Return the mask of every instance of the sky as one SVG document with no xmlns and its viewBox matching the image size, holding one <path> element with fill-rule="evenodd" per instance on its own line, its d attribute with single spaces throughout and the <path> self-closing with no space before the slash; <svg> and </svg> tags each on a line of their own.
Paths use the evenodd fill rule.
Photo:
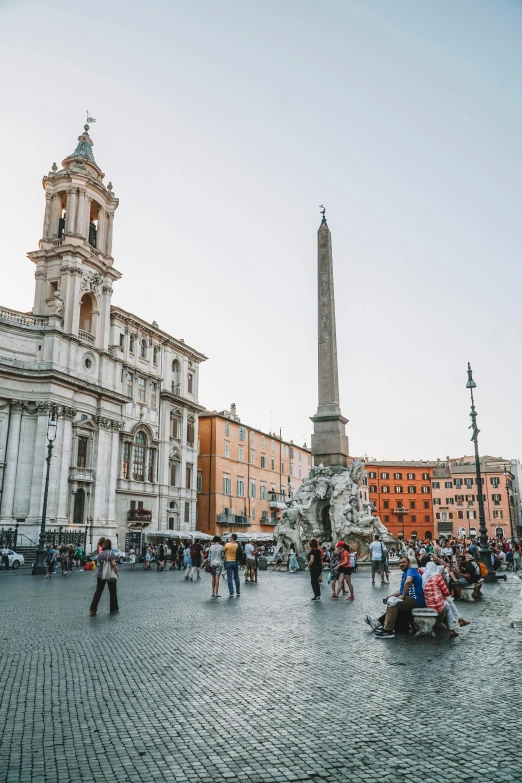
<svg viewBox="0 0 522 783">
<path fill-rule="evenodd" d="M 520 101 L 522 18 L 521 0 L 245 0 L 109 0 L 105 3 L 0 1 L 1 190 L 0 305 L 28 312 L 33 305 L 34 267 L 25 254 L 38 247 L 45 204 L 40 178 L 74 150 L 88 111 L 97 121 L 91 128 L 95 157 L 120 200 L 114 226 L 113 256 L 123 278 L 116 284 L 112 302 L 152 322 L 209 356 L 201 367 L 200 400 L 207 408 L 221 410 L 235 402 L 242 422 L 308 445 L 317 403 L 317 343 L 316 260 L 320 204 L 325 204 L 333 242 L 341 402 L 352 454 L 381 459 L 433 459 L 470 453 L 469 398 L 465 385 L 468 360 L 474 370 L 481 452 L 506 457 L 522 457 L 521 370 L 519 357 L 522 225 L 522 110 Z"/>
</svg>

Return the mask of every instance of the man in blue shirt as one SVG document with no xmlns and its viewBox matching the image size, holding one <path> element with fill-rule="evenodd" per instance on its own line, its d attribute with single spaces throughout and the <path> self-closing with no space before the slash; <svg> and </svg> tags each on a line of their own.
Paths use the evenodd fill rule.
<svg viewBox="0 0 522 783">
<path fill-rule="evenodd" d="M 388 599 L 392 599 L 388 605 L 384 622 L 384 629 L 376 631 L 376 635 L 380 638 L 395 638 L 394 628 L 398 613 L 407 611 L 408 612 L 415 608 L 424 607 L 425 603 L 422 582 L 422 576 L 416 568 L 411 567 L 410 561 L 408 557 L 402 556 L 399 564 L 403 573 L 399 591 L 388 597 Z"/>
</svg>

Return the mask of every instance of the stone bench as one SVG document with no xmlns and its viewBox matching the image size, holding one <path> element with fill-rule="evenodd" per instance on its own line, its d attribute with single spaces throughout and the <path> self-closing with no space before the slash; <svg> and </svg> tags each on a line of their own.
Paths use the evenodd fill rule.
<svg viewBox="0 0 522 783">
<path fill-rule="evenodd" d="M 416 629 L 415 636 L 436 636 L 435 626 L 439 618 L 439 613 L 434 610 L 427 607 L 418 608 L 412 609 L 413 622 Z"/>
<path fill-rule="evenodd" d="M 477 583 L 467 585 L 461 587 L 461 594 L 462 600 L 471 602 L 482 598 L 482 587 L 484 583 L 484 579 L 480 579 Z"/>
</svg>

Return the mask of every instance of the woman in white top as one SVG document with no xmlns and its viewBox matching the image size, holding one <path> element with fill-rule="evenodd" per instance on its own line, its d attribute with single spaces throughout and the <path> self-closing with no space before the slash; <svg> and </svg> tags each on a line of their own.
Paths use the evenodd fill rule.
<svg viewBox="0 0 522 783">
<path fill-rule="evenodd" d="M 221 597 L 218 593 L 220 576 L 223 569 L 223 555 L 224 549 L 220 537 L 216 535 L 213 539 L 209 550 L 208 561 L 210 565 L 212 577 L 212 598 L 217 598 Z"/>
<path fill-rule="evenodd" d="M 135 571 L 136 553 L 134 547 L 131 547 L 129 551 L 129 556 L 130 566 L 129 570 L 133 571 L 134 569 Z"/>
</svg>

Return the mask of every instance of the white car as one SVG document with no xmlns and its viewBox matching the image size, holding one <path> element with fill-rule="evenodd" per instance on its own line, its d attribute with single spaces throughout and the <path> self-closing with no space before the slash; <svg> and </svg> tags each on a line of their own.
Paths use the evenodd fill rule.
<svg viewBox="0 0 522 783">
<path fill-rule="evenodd" d="M 125 561 L 129 559 L 128 555 L 124 552 L 115 547 L 113 547 L 111 551 L 115 555 L 116 561 L 120 564 L 124 563 Z M 88 555 L 86 559 L 88 560 L 92 560 L 97 563 L 98 555 L 97 553 L 93 553 Z"/>
<path fill-rule="evenodd" d="M 17 569 L 23 565 L 24 565 L 24 556 L 13 551 L 14 550 L 8 549 L 9 565 L 10 568 Z M 0 551 L 0 566 L 4 567 L 3 555 L 1 555 L 1 549 Z"/>
</svg>

